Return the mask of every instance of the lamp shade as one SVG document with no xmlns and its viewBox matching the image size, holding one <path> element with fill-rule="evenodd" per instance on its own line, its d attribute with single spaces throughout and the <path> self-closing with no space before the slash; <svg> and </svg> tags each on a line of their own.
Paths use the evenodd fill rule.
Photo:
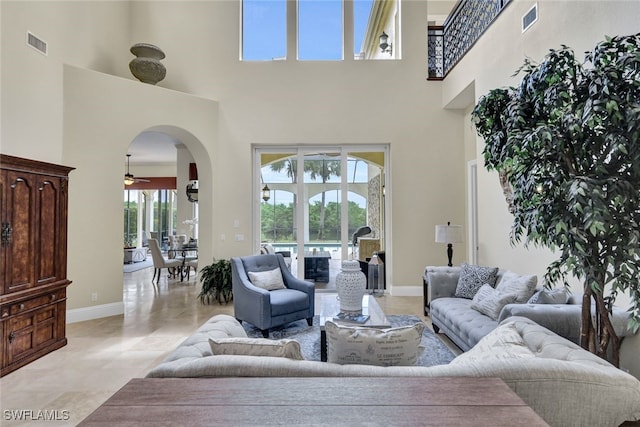
<svg viewBox="0 0 640 427">
<path fill-rule="evenodd" d="M 464 241 L 463 236 L 463 231 L 461 225 L 435 225 L 435 243 L 459 243 Z"/>
</svg>

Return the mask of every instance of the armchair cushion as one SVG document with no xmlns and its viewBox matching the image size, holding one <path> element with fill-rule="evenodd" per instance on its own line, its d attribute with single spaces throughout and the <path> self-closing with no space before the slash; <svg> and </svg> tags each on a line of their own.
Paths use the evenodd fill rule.
<svg viewBox="0 0 640 427">
<path fill-rule="evenodd" d="M 277 268 L 272 270 L 262 271 L 257 272 L 249 271 L 248 274 L 251 283 L 260 288 L 267 290 L 271 290 L 284 289 L 286 288 L 284 284 L 282 274 L 280 268 Z"/>
<path fill-rule="evenodd" d="M 277 316 L 290 313 L 304 310 L 309 308 L 309 300 L 307 294 L 293 289 L 288 289 L 275 290 L 270 293 L 271 305 L 271 311 L 273 316 Z"/>
</svg>

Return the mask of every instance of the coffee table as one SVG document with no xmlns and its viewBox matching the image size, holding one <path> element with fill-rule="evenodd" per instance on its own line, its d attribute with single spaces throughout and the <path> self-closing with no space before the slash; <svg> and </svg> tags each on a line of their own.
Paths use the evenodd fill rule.
<svg viewBox="0 0 640 427">
<path fill-rule="evenodd" d="M 534 411 L 499 378 L 444 377 L 436 378 L 423 377 L 239 378 L 221 378 L 134 378 L 78 425 L 83 427 L 124 426 L 174 426 L 178 425 L 199 426 L 268 426 L 288 424 L 345 427 L 368 425 L 467 427 L 486 426 L 533 427 L 548 426 Z"/>
<path fill-rule="evenodd" d="M 325 324 L 327 320 L 332 321 L 337 324 L 351 326 L 366 327 L 387 328 L 391 327 L 390 323 L 373 295 L 363 295 L 363 306 L 362 315 L 369 315 L 369 319 L 363 323 L 344 322 L 333 319 L 340 311 L 339 301 L 336 294 L 330 293 L 327 294 L 316 294 L 316 299 L 318 299 L 320 336 L 321 357 L 321 361 L 327 362 L 327 353 Z"/>
</svg>

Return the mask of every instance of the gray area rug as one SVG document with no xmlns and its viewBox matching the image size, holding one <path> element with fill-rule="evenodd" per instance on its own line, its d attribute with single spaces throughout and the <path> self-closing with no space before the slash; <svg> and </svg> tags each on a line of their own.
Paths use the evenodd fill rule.
<svg viewBox="0 0 640 427">
<path fill-rule="evenodd" d="M 320 361 L 320 333 L 318 323 L 318 315 L 314 319 L 313 326 L 308 326 L 306 320 L 300 320 L 281 327 L 270 330 L 270 339 L 281 339 L 285 338 L 294 339 L 300 343 L 302 352 L 306 360 Z M 448 364 L 455 356 L 439 338 L 429 328 L 425 328 L 423 334 L 421 345 L 425 348 L 417 364 L 421 366 L 430 366 Z M 417 316 L 411 315 L 388 315 L 387 317 L 392 327 L 411 325 L 421 321 Z M 262 338 L 262 332 L 247 322 L 242 322 L 243 326 L 249 337 Z"/>
</svg>

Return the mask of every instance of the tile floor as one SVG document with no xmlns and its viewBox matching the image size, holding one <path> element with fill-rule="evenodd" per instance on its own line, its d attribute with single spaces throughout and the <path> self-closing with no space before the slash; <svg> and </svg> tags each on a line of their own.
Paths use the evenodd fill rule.
<svg viewBox="0 0 640 427">
<path fill-rule="evenodd" d="M 142 377 L 182 341 L 213 315 L 221 313 L 233 315 L 233 305 L 204 305 L 197 299 L 199 284 L 193 274 L 188 282 L 167 278 L 165 272 L 157 288 L 151 284 L 153 268 L 124 274 L 123 296 L 126 311 L 123 315 L 75 323 L 67 325 L 68 345 L 35 361 L 0 379 L 0 426 L 39 425 L 56 426 L 74 426 L 88 415 L 133 377 Z M 386 314 L 411 314 L 419 316 L 430 326 L 430 320 L 422 315 L 421 297 L 392 297 L 387 295 L 377 300 Z M 14 419 L 22 409 L 22 415 L 36 417 L 47 411 L 59 420 L 18 422 Z"/>
</svg>

